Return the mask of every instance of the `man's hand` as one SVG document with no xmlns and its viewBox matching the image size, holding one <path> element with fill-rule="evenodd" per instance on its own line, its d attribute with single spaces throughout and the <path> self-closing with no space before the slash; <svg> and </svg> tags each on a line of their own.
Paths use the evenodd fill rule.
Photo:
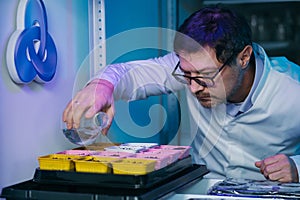
<svg viewBox="0 0 300 200">
<path fill-rule="evenodd" d="M 287 156 L 283 154 L 279 154 L 271 157 L 269 157 L 263 160 L 255 162 L 255 166 L 259 168 L 261 172 L 267 179 L 275 181 L 286 182 L 299 182 L 298 172 L 295 164 L 293 160 Z"/>
<path fill-rule="evenodd" d="M 114 116 L 113 96 L 113 92 L 114 86 L 109 82 L 105 80 L 97 79 L 91 82 L 84 88 L 76 94 L 76 95 L 68 104 L 63 113 L 63 120 L 66 124 L 68 129 L 74 128 L 78 128 L 80 124 L 80 119 L 84 112 L 86 118 L 90 118 L 94 116 L 97 112 L 102 111 L 106 112 L 109 117 L 109 126 L 101 132 L 106 135 L 111 123 Z"/>
</svg>

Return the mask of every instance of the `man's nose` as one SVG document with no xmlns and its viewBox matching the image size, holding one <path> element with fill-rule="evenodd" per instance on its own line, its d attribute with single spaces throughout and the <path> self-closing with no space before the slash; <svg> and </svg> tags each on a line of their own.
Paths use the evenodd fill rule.
<svg viewBox="0 0 300 200">
<path fill-rule="evenodd" d="M 196 93 L 200 91 L 202 91 L 206 88 L 203 86 L 198 84 L 195 80 L 191 80 L 190 83 L 189 87 L 190 87 L 191 92 L 195 94 Z"/>
</svg>

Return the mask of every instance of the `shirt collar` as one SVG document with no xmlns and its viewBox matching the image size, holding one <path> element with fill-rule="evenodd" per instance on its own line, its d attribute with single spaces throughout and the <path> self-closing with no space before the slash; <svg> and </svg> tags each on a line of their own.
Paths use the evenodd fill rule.
<svg viewBox="0 0 300 200">
<path fill-rule="evenodd" d="M 227 104 L 227 114 L 229 114 L 231 116 L 236 116 L 241 113 L 243 113 L 247 111 L 251 108 L 253 104 L 251 100 L 254 92 L 256 89 L 262 76 L 264 67 L 262 59 L 258 55 L 255 51 L 254 51 L 256 67 L 254 81 L 250 91 L 244 102 L 236 104 L 230 103 Z"/>
</svg>

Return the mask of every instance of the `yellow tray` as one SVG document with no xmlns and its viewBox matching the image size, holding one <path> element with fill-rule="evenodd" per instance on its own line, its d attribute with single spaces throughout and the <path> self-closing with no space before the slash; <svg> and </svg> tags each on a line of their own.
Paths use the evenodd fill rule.
<svg viewBox="0 0 300 200">
<path fill-rule="evenodd" d="M 88 156 L 84 158 L 86 159 L 80 160 L 75 160 L 74 159 L 76 172 L 81 172 L 100 173 L 111 173 L 112 171 L 111 162 L 113 162 L 119 159 L 120 158 L 110 157 L 92 156 Z"/>
<path fill-rule="evenodd" d="M 83 156 L 77 155 L 58 154 L 49 154 L 51 155 L 42 156 L 38 158 L 40 170 L 56 170 L 73 171 L 75 167 L 74 162 L 75 159 L 83 159 Z"/>
<path fill-rule="evenodd" d="M 113 169 L 113 173 L 116 174 L 120 174 L 139 175 L 143 175 L 151 172 L 155 170 L 155 168 L 156 160 L 151 159 L 133 158 L 126 158 L 113 162 L 112 163 Z"/>
</svg>

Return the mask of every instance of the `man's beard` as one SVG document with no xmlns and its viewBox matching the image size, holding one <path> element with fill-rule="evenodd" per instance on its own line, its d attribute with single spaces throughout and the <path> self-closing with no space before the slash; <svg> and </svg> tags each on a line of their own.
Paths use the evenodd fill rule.
<svg viewBox="0 0 300 200">
<path fill-rule="evenodd" d="M 224 100 L 219 98 L 215 96 L 212 96 L 208 93 L 203 94 L 197 93 L 199 94 L 194 94 L 194 95 L 197 99 L 200 104 L 205 108 L 211 108 L 215 107 L 220 104 L 224 103 L 226 102 L 225 98 Z"/>
<path fill-rule="evenodd" d="M 233 99 L 236 94 L 242 86 L 243 78 L 244 80 L 244 75 L 245 71 L 242 69 L 240 69 L 238 75 L 237 80 L 234 86 L 227 95 L 226 102 L 234 102 L 234 100 Z"/>
</svg>

